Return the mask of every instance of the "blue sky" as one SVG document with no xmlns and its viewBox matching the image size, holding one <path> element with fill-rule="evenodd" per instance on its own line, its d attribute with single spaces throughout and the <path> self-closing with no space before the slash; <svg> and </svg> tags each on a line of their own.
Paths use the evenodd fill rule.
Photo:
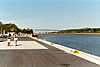
<svg viewBox="0 0 100 67">
<path fill-rule="evenodd" d="M 77 28 L 94 27 L 100 27 L 100 0 L 0 0 L 0 21 L 4 22 L 5 23 L 13 23 L 17 24 L 20 28 L 31 28 L 35 29 L 33 28 L 42 29 L 64 29 Z"/>
</svg>

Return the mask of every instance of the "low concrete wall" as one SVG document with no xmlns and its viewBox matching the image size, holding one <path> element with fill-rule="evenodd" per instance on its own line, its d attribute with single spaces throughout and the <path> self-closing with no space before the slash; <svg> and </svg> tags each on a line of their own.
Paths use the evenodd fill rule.
<svg viewBox="0 0 100 67">
<path fill-rule="evenodd" d="M 74 55 L 87 60 L 96 64 L 100 65 L 100 57 L 93 55 L 80 51 L 79 52 L 78 50 L 79 54 L 75 54 L 74 51 L 76 49 L 74 49 L 67 47 L 57 44 L 53 43 L 55 44 L 51 45 L 51 42 L 45 40 L 39 39 L 32 37 L 30 37 L 34 39 L 42 42 L 52 46 L 64 51 L 65 51 L 65 53 L 73 54 Z"/>
</svg>

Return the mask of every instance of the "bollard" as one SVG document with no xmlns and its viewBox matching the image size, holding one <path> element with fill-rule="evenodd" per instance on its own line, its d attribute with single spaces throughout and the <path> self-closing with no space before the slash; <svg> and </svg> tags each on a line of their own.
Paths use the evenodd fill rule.
<svg viewBox="0 0 100 67">
<path fill-rule="evenodd" d="M 79 51 L 78 50 L 74 50 L 74 54 L 79 54 Z"/>
<path fill-rule="evenodd" d="M 53 41 L 52 43 L 51 41 L 51 45 L 54 45 Z"/>
</svg>

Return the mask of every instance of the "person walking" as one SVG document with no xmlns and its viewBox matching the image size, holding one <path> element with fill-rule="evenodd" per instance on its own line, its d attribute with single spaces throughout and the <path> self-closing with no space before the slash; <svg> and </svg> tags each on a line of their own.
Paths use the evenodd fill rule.
<svg viewBox="0 0 100 67">
<path fill-rule="evenodd" d="M 11 34 L 9 34 L 8 41 L 8 46 L 10 46 L 11 38 Z"/>
<path fill-rule="evenodd" d="M 8 39 L 8 46 L 10 46 L 10 41 L 11 41 L 9 36 Z"/>
<path fill-rule="evenodd" d="M 14 38 L 15 46 L 17 46 L 17 41 L 18 39 L 16 34 L 14 34 Z"/>
</svg>

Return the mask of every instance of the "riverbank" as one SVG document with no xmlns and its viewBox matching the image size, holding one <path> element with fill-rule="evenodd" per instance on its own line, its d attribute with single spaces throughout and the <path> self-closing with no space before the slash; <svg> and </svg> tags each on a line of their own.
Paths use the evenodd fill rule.
<svg viewBox="0 0 100 67">
<path fill-rule="evenodd" d="M 18 43 L 19 45 L 15 47 L 11 46 L 8 47 L 7 44 L 7 41 L 3 42 L 0 43 L 1 46 L 5 48 L 0 48 L 1 49 L 0 52 L 0 67 L 100 67 L 100 64 L 98 63 L 99 61 L 97 60 L 96 62 L 95 58 L 91 59 L 89 56 L 89 60 L 90 59 L 93 61 L 95 61 L 95 63 L 90 61 L 87 59 L 85 59 L 76 55 L 75 53 L 75 55 L 67 53 L 69 52 L 66 52 L 70 50 L 68 50 L 66 51 L 66 47 L 64 47 L 60 45 L 55 44 L 53 45 L 49 44 L 52 43 L 44 40 L 43 40 L 31 37 L 32 38 L 28 37 L 19 37 L 18 39 Z M 85 58 L 87 57 L 85 56 L 84 56 Z M 5 47 L 6 45 L 7 47 Z M 12 44 L 13 46 L 13 43 Z M 21 44 L 23 45 L 20 45 Z M 65 50 L 62 50 L 63 49 Z M 82 55 L 83 57 L 83 54 Z"/>
<path fill-rule="evenodd" d="M 100 62 L 100 57 L 89 54 L 81 51 L 79 51 L 79 54 L 75 54 L 73 52 L 75 49 L 69 48 L 69 47 L 62 46 L 62 45 L 56 44 L 55 43 L 53 45 L 51 45 L 51 42 L 45 40 L 37 39 L 36 40 L 38 40 L 38 41 L 42 42 L 48 45 L 52 46 L 58 49 L 59 49 L 70 55 L 72 55 L 78 57 L 78 58 L 84 59 L 84 60 L 88 60 L 90 62 L 97 64 L 97 65 L 100 65 L 99 61 Z M 84 65 L 88 65 L 83 63 Z M 75 65 L 77 64 L 77 63 Z M 82 67 L 82 65 L 81 66 Z M 35 38 L 34 38 L 35 39 Z M 81 62 L 81 61 L 80 61 Z M 74 66 L 75 67 L 75 66 Z M 78 67 L 78 66 L 77 66 Z M 80 66 L 79 66 L 80 67 Z M 95 66 L 96 67 L 96 66 Z M 98 66 L 99 67 L 99 66 Z"/>
<path fill-rule="evenodd" d="M 100 36 L 100 33 L 47 33 L 50 34 L 61 34 L 72 35 L 91 35 Z"/>
<path fill-rule="evenodd" d="M 60 35 L 58 34 L 67 35 L 91 35 L 96 36 L 100 36 L 100 33 L 47 33 L 49 34 L 44 34 L 40 35 L 42 34 L 38 35 L 38 38 L 51 37 L 57 37 L 55 35 L 57 34 Z M 54 35 L 52 35 L 52 34 L 56 34 Z"/>
<path fill-rule="evenodd" d="M 45 40 L 59 44 L 63 45 L 64 46 L 72 48 L 83 51 L 84 52 L 95 55 L 100 57 L 100 36 L 86 35 L 71 35 L 57 34 L 49 34 L 47 35 L 52 35 L 56 37 L 46 37 L 40 38 L 44 40 Z M 87 49 L 87 47 L 88 47 L 88 48 Z"/>
</svg>

